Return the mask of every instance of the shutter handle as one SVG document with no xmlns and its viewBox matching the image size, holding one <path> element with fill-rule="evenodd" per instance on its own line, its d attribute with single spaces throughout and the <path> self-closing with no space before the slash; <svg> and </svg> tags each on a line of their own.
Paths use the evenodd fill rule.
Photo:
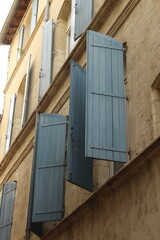
<svg viewBox="0 0 160 240">
<path fill-rule="evenodd" d="M 42 69 L 40 69 L 39 76 L 40 80 L 42 76 Z"/>
<path fill-rule="evenodd" d="M 76 2 L 74 7 L 75 9 L 75 14 L 77 14 L 77 3 Z"/>
<path fill-rule="evenodd" d="M 73 125 L 71 128 L 71 135 L 70 133 L 71 137 L 72 143 L 74 142 L 73 135 Z"/>
</svg>

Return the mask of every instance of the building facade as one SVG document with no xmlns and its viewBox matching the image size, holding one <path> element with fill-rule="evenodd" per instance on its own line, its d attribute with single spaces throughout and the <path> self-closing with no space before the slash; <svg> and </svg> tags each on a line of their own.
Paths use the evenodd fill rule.
<svg viewBox="0 0 160 240">
<path fill-rule="evenodd" d="M 159 33 L 159 19 L 160 2 L 155 0 L 34 0 L 15 0 L 0 34 L 0 44 L 10 45 L 8 73 L 8 79 L 5 89 L 5 103 L 0 125 L 0 180 L 1 198 L 0 221 L 0 239 L 6 240 L 39 239 L 79 240 L 100 239 L 159 239 L 159 195 L 158 188 L 160 184 L 159 163 L 159 135 L 160 131 L 159 120 L 160 78 L 159 67 L 160 63 L 158 51 L 160 50 Z"/>
</svg>

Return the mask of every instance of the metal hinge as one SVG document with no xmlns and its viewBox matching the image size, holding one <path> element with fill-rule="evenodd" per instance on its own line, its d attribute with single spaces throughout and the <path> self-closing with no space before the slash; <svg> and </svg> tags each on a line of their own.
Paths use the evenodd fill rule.
<svg viewBox="0 0 160 240">
<path fill-rule="evenodd" d="M 108 49 L 121 51 L 125 51 L 128 49 L 124 48 L 121 48 L 109 46 L 100 45 L 96 44 L 91 44 L 91 46 L 96 47 L 107 48 Z"/>
<path fill-rule="evenodd" d="M 91 91 L 90 93 L 92 94 L 106 96 L 113 97 L 127 99 L 128 101 L 128 97 L 126 96 L 114 94 L 110 94 L 105 92 Z"/>
<path fill-rule="evenodd" d="M 76 2 L 74 7 L 75 9 L 75 14 L 77 14 L 77 3 Z"/>
</svg>

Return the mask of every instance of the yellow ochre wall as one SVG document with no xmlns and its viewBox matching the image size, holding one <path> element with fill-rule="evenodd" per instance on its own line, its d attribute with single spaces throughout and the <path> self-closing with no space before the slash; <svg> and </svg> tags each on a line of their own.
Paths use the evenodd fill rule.
<svg viewBox="0 0 160 240">
<path fill-rule="evenodd" d="M 38 105 L 39 77 L 41 58 L 42 36 L 44 21 L 45 0 L 40 0 L 39 4 L 37 24 L 33 33 L 29 37 L 29 30 L 32 2 L 31 2 L 21 23 L 26 25 L 26 31 L 24 39 L 24 47 L 22 55 L 17 63 L 17 50 L 19 31 L 19 27 L 11 45 L 9 66 L 8 81 L 5 90 L 6 97 L 3 117 L 0 126 L 0 134 L 1 138 L 0 147 L 0 159 L 1 163 L 0 174 L 0 186 L 7 181 L 17 181 L 17 187 L 12 230 L 12 235 L 11 240 L 20 240 L 24 238 L 27 218 L 29 191 L 34 145 L 35 125 L 35 109 L 41 112 L 52 113 L 56 113 L 68 115 L 69 111 L 69 63 L 72 58 L 77 61 L 81 66 L 86 67 L 85 36 L 84 34 L 66 60 L 66 32 L 70 22 L 70 16 L 64 19 L 60 16 L 60 12 L 64 4 L 64 0 L 52 0 L 50 4 L 49 18 L 54 19 L 55 25 L 54 48 L 53 73 L 53 82 L 41 102 Z M 159 38 L 159 26 L 160 20 L 159 16 L 160 4 L 159 0 L 116 0 L 112 1 L 94 0 L 94 18 L 90 28 L 111 36 L 122 42 L 127 44 L 126 61 L 126 69 L 125 90 L 128 97 L 127 108 L 128 140 L 128 144 L 131 150 L 131 159 L 135 158 L 144 149 L 159 135 L 159 123 L 158 118 L 159 104 L 158 100 L 160 92 L 151 86 L 159 72 L 160 61 L 159 54 L 160 49 Z M 31 77 L 27 117 L 28 121 L 22 130 L 20 128 L 20 110 L 22 107 L 22 102 L 17 100 L 17 105 L 15 109 L 15 117 L 14 121 L 11 148 L 4 157 L 5 137 L 6 133 L 10 98 L 14 93 L 18 93 L 26 74 L 28 60 L 30 54 L 32 54 L 31 65 Z M 65 200 L 65 216 L 67 216 L 88 198 L 92 194 L 66 181 Z M 112 168 L 112 164 L 106 161 L 94 160 L 94 189 L 96 190 L 103 184 L 113 175 Z M 100 19 L 103 12 L 103 2 L 105 6 L 110 4 L 104 18 Z M 38 239 L 34 235 L 33 239 Z"/>
</svg>

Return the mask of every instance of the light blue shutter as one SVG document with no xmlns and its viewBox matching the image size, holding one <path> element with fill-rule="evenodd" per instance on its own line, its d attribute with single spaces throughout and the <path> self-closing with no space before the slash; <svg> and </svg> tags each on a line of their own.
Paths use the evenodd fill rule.
<svg viewBox="0 0 160 240">
<path fill-rule="evenodd" d="M 59 220 L 63 218 L 64 208 L 64 168 L 65 164 L 66 130 L 66 117 L 61 115 L 51 114 L 40 114 L 38 126 L 37 131 L 35 151 L 35 173 L 33 199 L 32 214 L 32 218 L 31 222 L 36 223 L 48 221 Z"/>
<path fill-rule="evenodd" d="M 84 188 L 92 192 L 93 186 L 93 161 L 89 158 L 85 158 L 85 103 L 86 81 L 86 73 L 82 67 L 76 62 L 72 61 L 71 63 L 70 84 L 70 102 L 69 119 L 68 142 L 68 152 L 67 175 L 67 180 Z"/>
<path fill-rule="evenodd" d="M 1 204 L 0 213 L 0 239 L 3 240 L 10 240 L 11 232 L 12 222 L 14 206 L 15 195 L 16 187 L 16 182 L 9 182 L 5 184 L 4 184 L 3 188 Z"/>
<path fill-rule="evenodd" d="M 32 12 L 31 21 L 30 34 L 32 33 L 36 25 L 37 21 L 38 7 L 39 0 L 33 0 L 32 7 Z"/>
<path fill-rule="evenodd" d="M 23 47 L 23 43 L 24 35 L 25 25 L 22 25 L 20 29 L 19 38 L 18 46 L 17 53 L 17 62 L 19 60 L 21 55 L 22 55 Z"/>
<path fill-rule="evenodd" d="M 124 93 L 123 52 L 124 51 L 122 43 L 108 36 L 92 31 L 87 31 L 87 69 L 86 114 L 86 146 L 85 153 L 87 157 L 114 161 L 125 162 L 127 161 L 127 153 L 126 128 L 126 116 L 125 105 L 126 99 Z"/>
<path fill-rule="evenodd" d="M 30 78 L 30 74 L 31 60 L 31 56 L 30 54 L 29 58 L 27 70 L 26 79 L 25 85 L 24 98 L 23 104 L 22 115 L 21 126 L 22 128 L 26 120 L 27 109 L 28 99 L 29 84 Z"/>
<path fill-rule="evenodd" d="M 82 34 L 89 24 L 92 18 L 93 8 L 93 0 L 75 0 L 76 4 L 75 5 L 75 32 L 74 36 L 75 40 Z"/>
<path fill-rule="evenodd" d="M 8 150 L 10 146 L 11 142 L 12 132 L 13 124 L 14 116 L 15 106 L 16 98 L 16 94 L 14 94 L 10 99 L 10 105 L 8 118 L 8 122 L 6 136 L 5 152 L 5 154 Z"/>
<path fill-rule="evenodd" d="M 53 20 L 49 20 L 45 25 L 43 31 L 42 50 L 41 71 L 40 69 L 40 79 L 39 96 L 39 100 L 41 99 L 49 87 L 52 80 L 52 69 L 53 51 L 53 27 L 54 25 Z"/>
</svg>

